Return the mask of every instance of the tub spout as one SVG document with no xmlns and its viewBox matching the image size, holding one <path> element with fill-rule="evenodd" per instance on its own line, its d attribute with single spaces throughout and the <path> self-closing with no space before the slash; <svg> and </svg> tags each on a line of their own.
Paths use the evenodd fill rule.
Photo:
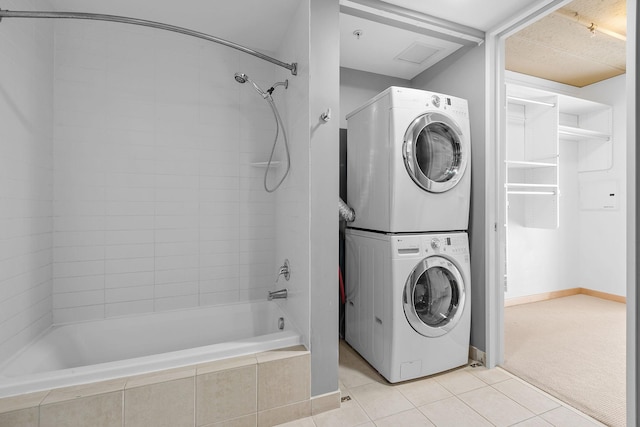
<svg viewBox="0 0 640 427">
<path fill-rule="evenodd" d="M 268 294 L 268 300 L 279 299 L 286 299 L 288 294 L 286 287 L 285 289 L 281 289 L 276 291 L 269 291 Z"/>
</svg>

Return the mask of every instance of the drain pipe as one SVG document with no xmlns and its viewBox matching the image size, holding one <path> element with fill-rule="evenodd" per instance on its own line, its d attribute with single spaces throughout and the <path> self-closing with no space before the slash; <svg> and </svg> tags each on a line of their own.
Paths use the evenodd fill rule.
<svg viewBox="0 0 640 427">
<path fill-rule="evenodd" d="M 347 222 L 353 222 L 355 219 L 356 215 L 354 209 L 349 206 L 340 198 L 339 197 L 338 208 L 340 219 L 341 219 Z"/>
</svg>

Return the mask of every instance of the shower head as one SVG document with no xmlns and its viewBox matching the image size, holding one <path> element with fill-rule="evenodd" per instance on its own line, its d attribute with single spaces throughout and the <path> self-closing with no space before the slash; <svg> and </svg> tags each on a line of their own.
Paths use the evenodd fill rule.
<svg viewBox="0 0 640 427">
<path fill-rule="evenodd" d="M 270 96 L 270 94 L 264 91 L 254 82 L 244 73 L 235 73 L 234 77 L 237 82 L 243 84 L 247 82 L 250 82 L 258 93 L 265 99 Z"/>
<path fill-rule="evenodd" d="M 246 74 L 242 73 L 235 73 L 234 77 L 237 82 L 242 84 L 249 80 L 248 76 Z"/>
</svg>

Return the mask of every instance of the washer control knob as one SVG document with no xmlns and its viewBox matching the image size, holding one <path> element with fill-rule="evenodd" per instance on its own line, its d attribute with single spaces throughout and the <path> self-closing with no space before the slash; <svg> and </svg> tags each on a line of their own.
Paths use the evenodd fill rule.
<svg viewBox="0 0 640 427">
<path fill-rule="evenodd" d="M 433 105 L 437 108 L 439 108 L 441 103 L 440 97 L 436 95 L 433 95 L 431 99 Z"/>
<path fill-rule="evenodd" d="M 439 239 L 437 238 L 433 238 L 431 241 L 431 247 L 435 250 L 440 249 L 441 245 L 441 243 Z"/>
</svg>

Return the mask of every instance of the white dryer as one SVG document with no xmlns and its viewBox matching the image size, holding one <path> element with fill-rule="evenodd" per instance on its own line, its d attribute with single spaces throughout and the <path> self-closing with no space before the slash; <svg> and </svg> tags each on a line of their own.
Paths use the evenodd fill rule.
<svg viewBox="0 0 640 427">
<path fill-rule="evenodd" d="M 346 229 L 346 280 L 345 337 L 347 342 L 389 381 L 393 383 L 429 375 L 464 365 L 468 362 L 471 314 L 470 299 L 470 264 L 467 233 L 461 232 L 394 235 Z"/>
<path fill-rule="evenodd" d="M 390 87 L 347 116 L 347 200 L 356 213 L 356 220 L 350 227 L 387 232 L 412 232 L 468 230 L 470 196 L 470 131 L 467 100 L 421 90 L 396 87 Z"/>
</svg>

